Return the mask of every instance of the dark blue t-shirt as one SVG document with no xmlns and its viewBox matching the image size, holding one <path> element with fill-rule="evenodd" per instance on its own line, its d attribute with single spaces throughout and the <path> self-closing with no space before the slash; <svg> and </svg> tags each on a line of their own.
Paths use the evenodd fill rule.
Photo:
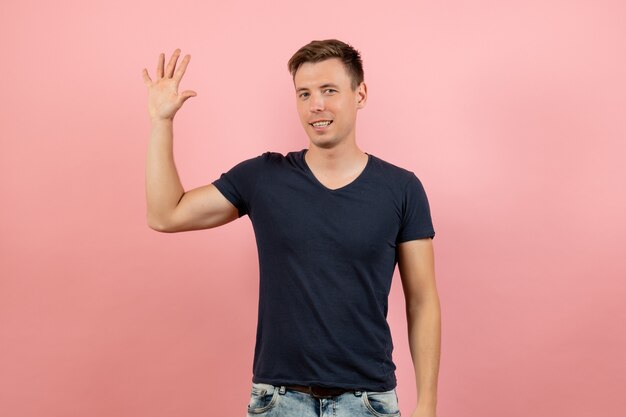
<svg viewBox="0 0 626 417">
<path fill-rule="evenodd" d="M 285 154 L 270 152 L 242 161 L 212 183 L 239 210 L 239 217 L 247 214 L 253 224 L 259 259 L 260 283 L 257 330 L 253 366 L 253 382 L 280 385 L 312 385 L 378 391 L 385 391 L 396 387 L 395 365 L 392 359 L 393 344 L 387 320 L 388 296 L 397 260 L 396 245 L 401 242 L 435 236 L 428 201 L 420 180 L 410 171 L 393 165 L 370 154 L 365 168 L 354 181 L 338 189 L 331 190 L 318 181 L 304 160 L 306 149 Z"/>
</svg>

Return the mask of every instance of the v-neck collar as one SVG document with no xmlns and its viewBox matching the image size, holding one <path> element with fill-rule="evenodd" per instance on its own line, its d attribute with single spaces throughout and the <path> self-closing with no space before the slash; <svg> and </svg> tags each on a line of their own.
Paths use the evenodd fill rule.
<svg viewBox="0 0 626 417">
<path fill-rule="evenodd" d="M 350 187 L 361 180 L 364 175 L 368 171 L 371 164 L 372 159 L 372 155 L 366 152 L 363 152 L 368 155 L 368 159 L 366 165 L 356 178 L 349 183 L 341 187 L 334 189 L 329 188 L 322 183 L 315 175 L 308 165 L 305 159 L 305 155 L 309 149 L 305 148 L 300 151 L 300 155 L 302 164 L 307 172 L 318 185 L 324 189 L 330 192 L 338 192 Z"/>
</svg>

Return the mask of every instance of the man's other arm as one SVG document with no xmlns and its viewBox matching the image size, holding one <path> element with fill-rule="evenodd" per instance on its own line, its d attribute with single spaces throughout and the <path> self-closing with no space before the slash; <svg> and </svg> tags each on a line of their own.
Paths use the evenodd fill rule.
<svg viewBox="0 0 626 417">
<path fill-rule="evenodd" d="M 425 238 L 399 243 L 397 248 L 398 252 L 398 264 L 406 302 L 406 309 L 410 350 L 415 370 L 418 399 L 417 409 L 413 412 L 413 416 L 433 417 L 436 415 L 437 387 L 440 354 L 441 322 L 440 304 L 435 281 L 433 244 L 431 238 Z"/>
</svg>

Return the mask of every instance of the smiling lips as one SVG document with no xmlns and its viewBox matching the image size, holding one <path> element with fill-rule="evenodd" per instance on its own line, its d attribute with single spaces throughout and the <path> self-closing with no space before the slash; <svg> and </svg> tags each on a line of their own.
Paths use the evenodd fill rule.
<svg viewBox="0 0 626 417">
<path fill-rule="evenodd" d="M 325 128 L 331 124 L 332 124 L 333 121 L 331 120 L 319 120 L 308 124 L 315 128 L 316 130 Z"/>
</svg>

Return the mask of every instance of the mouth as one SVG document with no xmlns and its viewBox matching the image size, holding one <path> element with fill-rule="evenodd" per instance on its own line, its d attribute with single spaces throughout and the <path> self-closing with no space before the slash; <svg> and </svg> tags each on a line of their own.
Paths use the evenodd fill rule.
<svg viewBox="0 0 626 417">
<path fill-rule="evenodd" d="M 310 124 L 313 128 L 320 129 L 322 129 L 327 127 L 334 122 L 331 120 L 319 120 L 308 124 Z"/>
</svg>

